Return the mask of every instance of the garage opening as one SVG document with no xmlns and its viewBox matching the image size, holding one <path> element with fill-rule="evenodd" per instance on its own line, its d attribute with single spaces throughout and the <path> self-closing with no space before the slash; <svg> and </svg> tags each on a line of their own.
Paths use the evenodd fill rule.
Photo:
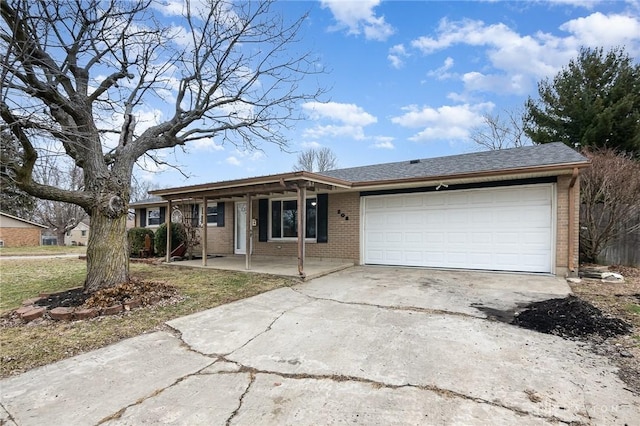
<svg viewBox="0 0 640 426">
<path fill-rule="evenodd" d="M 552 273 L 554 246 L 554 207 L 553 202 L 554 184 L 535 184 L 492 188 L 385 195 L 362 196 L 363 209 L 362 234 L 364 264 L 409 266 Z"/>
</svg>

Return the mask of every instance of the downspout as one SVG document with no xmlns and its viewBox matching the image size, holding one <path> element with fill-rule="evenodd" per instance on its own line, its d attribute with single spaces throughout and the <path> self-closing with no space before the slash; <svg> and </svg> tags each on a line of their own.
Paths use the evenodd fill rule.
<svg viewBox="0 0 640 426">
<path fill-rule="evenodd" d="M 207 211 L 207 205 L 208 201 L 206 195 L 203 199 L 203 204 L 201 216 L 202 228 L 201 236 L 202 240 L 201 249 L 202 247 L 202 264 L 205 268 L 207 266 L 207 262 L 208 256 L 207 258 L 208 248 L 208 234 Z"/>
<path fill-rule="evenodd" d="M 576 166 L 573 171 L 569 185 L 569 191 L 568 198 L 569 196 L 568 211 L 568 272 L 571 277 L 575 274 L 575 266 L 574 262 L 575 250 L 576 248 L 574 243 L 575 235 L 575 194 L 575 184 L 579 174 L 579 170 Z"/>
<path fill-rule="evenodd" d="M 298 273 L 301 279 L 305 281 L 306 275 L 304 270 L 305 256 L 306 219 L 306 187 L 299 184 L 297 188 L 298 201 L 297 202 L 298 207 L 297 211 L 298 221 Z"/>
<path fill-rule="evenodd" d="M 167 210 L 165 213 L 166 235 L 167 236 L 166 241 L 166 263 L 171 263 L 171 247 L 172 243 L 171 238 L 171 223 L 172 203 L 172 199 L 168 199 Z"/>
</svg>

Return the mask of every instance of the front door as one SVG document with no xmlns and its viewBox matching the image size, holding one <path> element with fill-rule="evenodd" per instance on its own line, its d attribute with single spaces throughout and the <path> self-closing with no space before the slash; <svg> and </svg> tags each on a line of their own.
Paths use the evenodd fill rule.
<svg viewBox="0 0 640 426">
<path fill-rule="evenodd" d="M 247 202 L 235 202 L 235 241 L 234 250 L 235 254 L 246 254 L 246 233 L 247 231 L 246 226 Z"/>
</svg>

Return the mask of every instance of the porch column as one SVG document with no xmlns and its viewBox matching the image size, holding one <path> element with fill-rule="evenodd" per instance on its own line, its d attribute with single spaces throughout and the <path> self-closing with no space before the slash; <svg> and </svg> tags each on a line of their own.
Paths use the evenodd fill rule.
<svg viewBox="0 0 640 426">
<path fill-rule="evenodd" d="M 203 199 L 202 223 L 203 228 L 201 234 L 202 240 L 202 265 L 206 267 L 207 265 L 207 235 L 208 231 L 207 214 L 207 198 L 206 195 Z"/>
<path fill-rule="evenodd" d="M 305 253 L 306 221 L 306 187 L 302 186 L 298 186 L 297 189 L 298 195 L 298 199 L 297 203 L 298 207 L 297 211 L 298 227 L 298 271 L 299 275 L 303 280 L 305 277 L 304 267 Z"/>
<path fill-rule="evenodd" d="M 246 269 L 249 270 L 251 269 L 251 253 L 252 231 L 252 209 L 251 205 L 252 203 L 252 199 L 251 194 L 246 194 L 246 210 L 245 214 L 246 218 L 246 226 L 245 239 L 246 237 L 245 246 L 245 257 Z"/>
<path fill-rule="evenodd" d="M 171 262 L 171 231 L 172 201 L 168 199 L 167 211 L 165 212 L 165 216 L 166 232 L 167 236 L 166 241 L 166 261 L 167 263 Z"/>
</svg>

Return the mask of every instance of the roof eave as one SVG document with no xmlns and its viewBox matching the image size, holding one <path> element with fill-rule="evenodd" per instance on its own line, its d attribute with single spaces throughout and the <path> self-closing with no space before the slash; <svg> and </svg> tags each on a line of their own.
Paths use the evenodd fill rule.
<svg viewBox="0 0 640 426">
<path fill-rule="evenodd" d="M 555 165 L 524 167 L 500 170 L 491 170 L 479 172 L 455 174 L 449 175 L 415 177 L 409 178 L 380 180 L 374 181 L 363 181 L 353 182 L 352 188 L 371 187 L 376 186 L 395 185 L 404 183 L 408 184 L 422 182 L 440 182 L 445 183 L 451 181 L 478 178 L 484 178 L 493 176 L 500 177 L 528 173 L 532 173 L 558 172 L 559 175 L 564 170 L 567 174 L 572 172 L 574 168 L 583 168 L 587 167 L 591 164 L 587 161 L 583 162 L 566 163 Z"/>
<path fill-rule="evenodd" d="M 343 180 L 305 171 L 299 171 L 279 174 L 225 181 L 196 185 L 154 190 L 148 192 L 151 194 L 169 199 L 175 196 L 186 197 L 190 194 L 210 192 L 217 190 L 237 188 L 241 189 L 242 187 L 276 183 L 281 182 L 287 182 L 304 181 L 333 186 L 346 189 L 351 187 L 351 183 Z"/>
</svg>

